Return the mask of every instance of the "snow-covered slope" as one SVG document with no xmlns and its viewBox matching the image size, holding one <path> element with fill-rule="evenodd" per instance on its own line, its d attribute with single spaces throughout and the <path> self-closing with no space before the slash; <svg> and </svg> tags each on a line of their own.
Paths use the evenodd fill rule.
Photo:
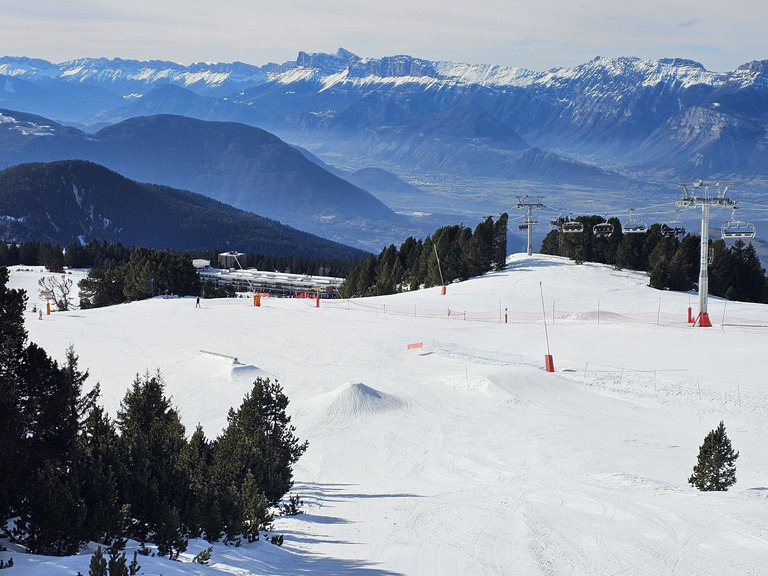
<svg viewBox="0 0 768 576">
<path fill-rule="evenodd" d="M 71 342 L 94 383 L 100 381 L 105 406 L 112 415 L 136 374 L 159 369 L 190 433 L 199 421 L 211 438 L 223 428 L 229 406 L 237 406 L 257 374 L 279 379 L 289 397 L 297 435 L 311 444 L 296 468 L 294 491 L 305 501 L 304 514 L 276 522 L 286 541 L 282 549 L 260 542 L 234 549 L 215 544 L 210 568 L 190 563 L 193 555 L 208 544 L 194 541 L 180 564 L 157 558 L 139 558 L 145 574 L 465 575 L 470 574 L 764 574 L 768 552 L 768 468 L 765 379 L 768 363 L 768 306 L 709 300 L 713 328 L 691 328 L 685 320 L 694 295 L 652 290 L 643 274 L 542 256 L 514 255 L 506 271 L 448 286 L 381 298 L 333 302 L 264 298 L 256 308 L 250 299 L 205 300 L 197 310 L 194 299 L 158 299 L 96 310 L 26 316 L 30 338 L 60 359 Z M 736 485 L 726 493 L 700 493 L 687 484 L 703 437 L 722 420 L 739 455 Z M 26 556 L 18 551 L 0 552 L 0 558 L 14 557 L 13 574 L 43 576 L 87 571 L 92 547 L 75 558 L 53 559 Z M 10 286 L 36 288 L 38 273 L 13 269 Z M 556 373 L 544 371 L 544 355 L 552 353 Z"/>
</svg>

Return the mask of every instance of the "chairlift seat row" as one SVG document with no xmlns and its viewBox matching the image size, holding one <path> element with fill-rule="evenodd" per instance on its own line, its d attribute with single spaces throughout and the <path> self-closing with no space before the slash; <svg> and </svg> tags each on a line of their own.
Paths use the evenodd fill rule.
<svg viewBox="0 0 768 576">
<path fill-rule="evenodd" d="M 721 228 L 721 237 L 724 239 L 734 238 L 738 239 L 743 238 L 755 238 L 756 234 L 756 229 L 754 225 L 745 221 L 733 221 L 725 223 Z"/>
<path fill-rule="evenodd" d="M 622 232 L 630 234 L 635 233 L 646 233 L 648 229 L 646 223 L 640 220 L 627 220 L 622 226 Z"/>
<path fill-rule="evenodd" d="M 596 224 L 593 228 L 593 233 L 596 237 L 601 238 L 609 237 L 613 234 L 614 228 L 613 224 L 607 223 Z"/>
<path fill-rule="evenodd" d="M 660 231 L 663 236 L 668 237 L 680 237 L 685 235 L 686 231 L 683 223 L 678 221 L 672 221 L 674 222 L 665 223 L 661 225 Z"/>
<path fill-rule="evenodd" d="M 567 221 L 563 223 L 562 227 L 563 233 L 579 233 L 583 232 L 584 228 L 583 223 L 579 221 Z"/>
</svg>

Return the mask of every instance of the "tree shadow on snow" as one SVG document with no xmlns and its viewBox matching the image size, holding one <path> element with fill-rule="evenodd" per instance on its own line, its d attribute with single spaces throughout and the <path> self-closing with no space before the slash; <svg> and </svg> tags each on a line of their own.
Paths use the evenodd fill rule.
<svg viewBox="0 0 768 576">
<path fill-rule="evenodd" d="M 350 576 L 354 575 L 371 576 L 403 576 L 399 573 L 377 568 L 370 563 L 364 561 L 352 560 L 348 560 L 315 556 L 299 556 L 292 561 L 290 567 L 293 573 L 305 575 L 340 576 Z"/>
</svg>

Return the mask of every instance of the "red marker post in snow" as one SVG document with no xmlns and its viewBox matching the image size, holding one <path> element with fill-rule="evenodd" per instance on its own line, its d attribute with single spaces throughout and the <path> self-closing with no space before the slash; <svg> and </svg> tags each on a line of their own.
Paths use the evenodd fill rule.
<svg viewBox="0 0 768 576">
<path fill-rule="evenodd" d="M 547 353 L 545 356 L 545 370 L 548 372 L 554 372 L 554 365 L 552 356 L 550 351 L 547 328 L 546 317 L 546 310 L 544 304 L 543 289 L 540 281 L 540 289 L 542 302 L 543 316 L 544 325 L 547 348 Z"/>
</svg>

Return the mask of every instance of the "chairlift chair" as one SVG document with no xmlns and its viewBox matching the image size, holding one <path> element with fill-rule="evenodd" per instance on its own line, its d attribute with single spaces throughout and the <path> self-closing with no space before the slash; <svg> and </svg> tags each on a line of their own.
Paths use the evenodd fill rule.
<svg viewBox="0 0 768 576">
<path fill-rule="evenodd" d="M 606 222 L 600 223 L 593 226 L 593 233 L 595 237 L 600 238 L 605 238 L 609 237 L 613 234 L 614 228 L 613 224 Z"/>
<path fill-rule="evenodd" d="M 665 237 L 677 237 L 679 238 L 685 235 L 686 232 L 684 223 L 680 220 L 679 215 L 679 210 L 677 212 L 675 220 L 667 222 L 662 224 L 660 230 L 661 234 Z"/>
<path fill-rule="evenodd" d="M 540 223 L 538 218 L 530 218 L 532 219 L 528 219 L 519 225 L 519 230 L 526 230 L 531 226 L 535 226 L 539 224 Z"/>
<path fill-rule="evenodd" d="M 646 224 L 641 220 L 626 220 L 622 225 L 622 232 L 626 234 L 639 233 L 646 233 L 648 229 Z"/>
<path fill-rule="evenodd" d="M 647 226 L 643 220 L 637 219 L 632 216 L 633 209 L 630 209 L 629 217 L 622 225 L 622 232 L 626 234 L 631 234 L 635 233 L 639 234 L 647 232 Z"/>
<path fill-rule="evenodd" d="M 563 224 L 562 229 L 564 233 L 582 233 L 584 229 L 583 223 L 577 220 L 567 219 Z"/>
<path fill-rule="evenodd" d="M 721 239 L 751 239 L 756 237 L 756 229 L 754 225 L 745 221 L 733 221 L 725 223 L 721 228 Z"/>
<path fill-rule="evenodd" d="M 721 230 L 721 239 L 751 239 L 756 237 L 756 229 L 754 225 L 749 222 L 736 220 L 735 216 L 736 208 L 734 208 L 731 221 L 722 225 Z"/>
</svg>

